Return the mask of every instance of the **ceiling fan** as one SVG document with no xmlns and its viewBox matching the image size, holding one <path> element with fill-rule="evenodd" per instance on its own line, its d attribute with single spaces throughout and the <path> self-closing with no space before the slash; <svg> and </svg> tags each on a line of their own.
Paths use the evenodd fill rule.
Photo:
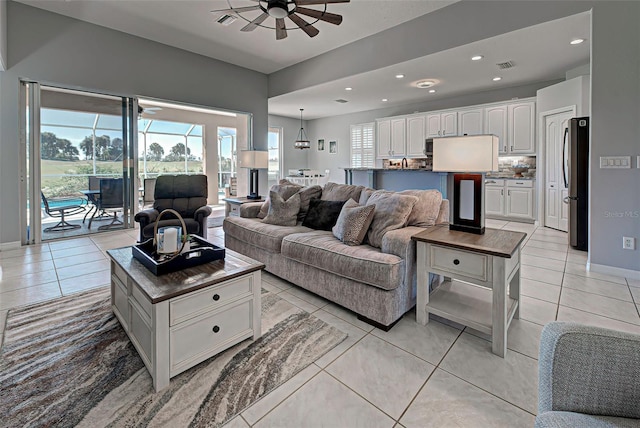
<svg viewBox="0 0 640 428">
<path fill-rule="evenodd" d="M 158 111 L 162 110 L 162 107 L 144 107 L 140 105 L 138 105 L 138 111 L 139 115 L 143 113 L 148 114 L 156 114 L 156 111 Z"/>
<path fill-rule="evenodd" d="M 342 16 L 337 14 L 327 12 L 327 4 L 332 3 L 347 3 L 351 0 L 250 0 L 259 3 L 255 5 L 242 7 L 231 7 L 231 0 L 227 0 L 229 4 L 229 9 L 215 10 L 211 13 L 234 13 L 249 23 L 240 30 L 244 32 L 249 32 L 254 30 L 258 27 L 273 29 L 276 31 L 276 40 L 286 39 L 288 30 L 301 29 L 310 37 L 314 37 L 319 34 L 319 30 L 312 25 L 319 21 L 323 21 L 336 25 L 340 25 L 342 21 Z M 245 12 L 250 12 L 257 10 L 263 12 L 253 19 L 249 19 L 241 14 Z M 275 26 L 264 25 L 263 22 L 270 17 L 274 18 L 275 22 Z M 324 10 L 318 10 L 305 7 L 312 5 L 324 5 Z M 285 18 L 289 18 L 296 26 L 291 28 L 286 26 Z M 299 15 L 303 15 L 316 19 L 309 23 Z"/>
</svg>

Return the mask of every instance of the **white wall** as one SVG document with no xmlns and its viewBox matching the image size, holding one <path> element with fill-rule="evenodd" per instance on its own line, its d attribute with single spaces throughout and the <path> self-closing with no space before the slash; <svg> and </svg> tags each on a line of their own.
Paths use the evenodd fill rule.
<svg viewBox="0 0 640 428">
<path fill-rule="evenodd" d="M 282 145 L 283 143 L 283 151 L 282 168 L 283 176 L 287 175 L 289 169 L 309 168 L 308 158 L 309 152 L 315 150 L 314 140 L 312 140 L 311 149 L 295 149 L 294 144 L 300 128 L 300 120 L 291 118 L 273 115 L 268 116 L 269 126 L 276 127 L 281 127 L 283 130 Z M 303 121 L 303 125 L 308 135 L 308 125 L 307 121 Z M 261 176 L 260 183 L 263 181 Z M 264 181 L 266 182 L 266 177 Z"/>
<path fill-rule="evenodd" d="M 18 102 L 19 82 L 20 78 L 81 89 L 88 89 L 117 95 L 149 97 L 235 111 L 251 113 L 253 121 L 253 141 L 256 148 L 267 149 L 267 76 L 256 72 L 158 43 L 10 1 L 7 5 L 8 21 L 8 69 L 0 74 L 0 84 L 2 88 L 0 127 L 0 166 L 2 173 L 0 184 L 0 199 L 19 201 L 19 161 Z M 20 241 L 20 207 L 17 202 L 1 206 L 0 243 Z"/>
<path fill-rule="evenodd" d="M 550 111 L 569 106 L 575 106 L 577 117 L 588 116 L 590 112 L 590 76 L 578 76 L 578 77 L 543 88 L 537 91 L 537 109 L 538 115 L 544 112 Z"/>
</svg>

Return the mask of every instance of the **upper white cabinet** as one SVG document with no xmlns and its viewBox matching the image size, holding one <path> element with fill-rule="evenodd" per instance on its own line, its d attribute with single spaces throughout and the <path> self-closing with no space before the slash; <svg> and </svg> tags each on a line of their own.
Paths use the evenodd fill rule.
<svg viewBox="0 0 640 428">
<path fill-rule="evenodd" d="M 426 115 L 415 115 L 406 117 L 406 135 L 407 139 L 406 150 L 406 155 L 409 156 L 421 157 L 425 155 L 426 123 Z"/>
<path fill-rule="evenodd" d="M 491 134 L 498 136 L 500 154 L 535 155 L 535 113 L 536 105 L 534 99 L 523 100 L 474 106 L 455 110 L 449 110 L 378 119 L 377 123 L 378 131 L 376 145 L 378 159 L 398 157 L 425 157 L 425 140 L 438 137 L 472 135 Z"/>
<path fill-rule="evenodd" d="M 406 156 L 405 140 L 406 140 L 405 130 L 406 124 L 406 119 L 404 118 L 385 119 L 377 121 L 377 126 L 378 136 L 376 148 L 377 158 L 382 159 L 393 157 L 402 157 Z"/>
<path fill-rule="evenodd" d="M 507 105 L 499 105 L 497 106 L 492 106 L 484 108 L 484 132 L 487 134 L 492 134 L 498 136 L 499 146 L 499 153 L 507 153 L 507 149 L 508 145 L 507 140 L 507 132 L 508 110 Z"/>
<path fill-rule="evenodd" d="M 535 102 L 526 102 L 524 103 L 510 104 L 508 107 L 509 137 L 509 145 L 508 152 L 514 154 L 531 154 L 535 153 Z"/>
<path fill-rule="evenodd" d="M 458 111 L 458 131 L 457 135 L 461 136 L 468 135 L 479 135 L 483 134 L 483 109 L 479 108 L 480 109 L 472 109 L 462 110 Z"/>
<path fill-rule="evenodd" d="M 458 111 L 448 111 L 444 112 L 438 112 L 426 115 L 426 138 L 432 138 L 448 136 L 454 136 L 458 135 L 457 123 Z"/>
</svg>

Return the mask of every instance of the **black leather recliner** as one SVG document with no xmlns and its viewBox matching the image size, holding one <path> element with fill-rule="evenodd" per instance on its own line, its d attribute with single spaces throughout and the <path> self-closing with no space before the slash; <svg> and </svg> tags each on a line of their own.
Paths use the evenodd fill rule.
<svg viewBox="0 0 640 428">
<path fill-rule="evenodd" d="M 155 186 L 153 208 L 140 211 L 134 217 L 136 222 L 140 223 L 140 243 L 153 237 L 156 219 L 163 210 L 172 209 L 178 212 L 184 219 L 188 234 L 195 234 L 207 239 L 207 218 L 213 210 L 207 205 L 207 177 L 203 175 L 162 175 L 157 178 Z M 162 216 L 158 227 L 173 226 L 181 226 L 180 221 L 169 213 Z"/>
</svg>

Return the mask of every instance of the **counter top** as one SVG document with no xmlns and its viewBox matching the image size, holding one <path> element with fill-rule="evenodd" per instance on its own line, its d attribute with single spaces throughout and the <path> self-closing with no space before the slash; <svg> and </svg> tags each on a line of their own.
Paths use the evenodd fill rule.
<svg viewBox="0 0 640 428">
<path fill-rule="evenodd" d="M 494 179 L 513 180 L 535 180 L 536 177 L 524 177 L 504 176 L 493 176 L 488 175 L 484 177 L 486 178 L 484 179 Z"/>
<path fill-rule="evenodd" d="M 403 168 L 405 169 L 399 168 L 344 168 L 344 170 L 349 171 L 384 171 L 382 172 L 391 171 L 412 172 L 416 171 L 417 172 L 433 172 L 430 168 Z"/>
</svg>

